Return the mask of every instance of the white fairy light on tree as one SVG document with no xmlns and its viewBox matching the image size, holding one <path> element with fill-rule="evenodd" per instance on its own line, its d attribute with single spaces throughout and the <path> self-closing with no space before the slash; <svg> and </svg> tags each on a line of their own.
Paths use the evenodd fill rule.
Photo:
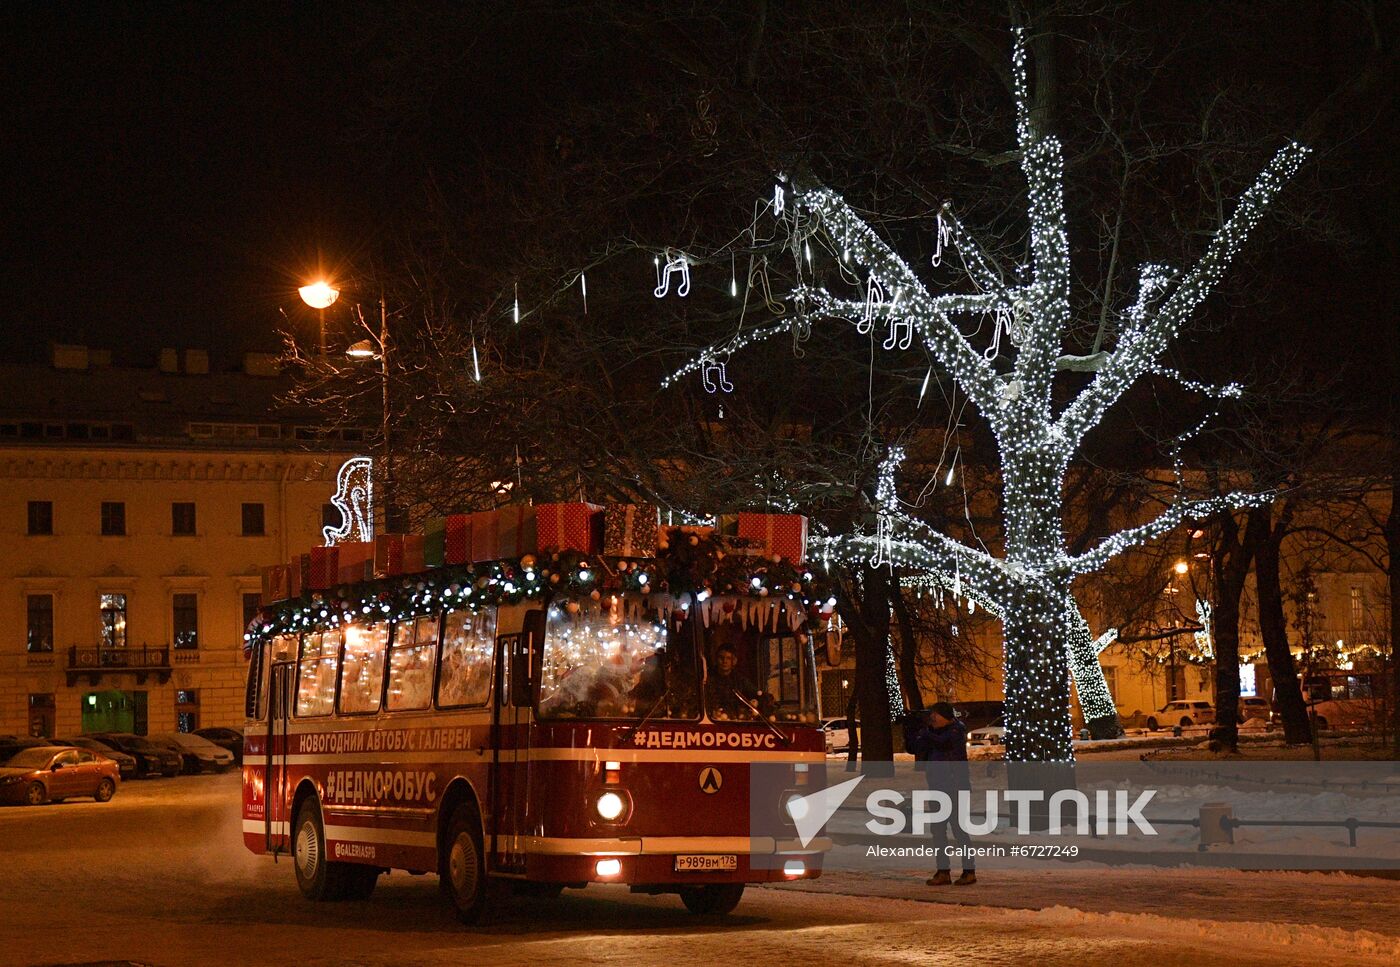
<svg viewBox="0 0 1400 967">
<path fill-rule="evenodd" d="M 1304 161 L 1309 150 L 1294 141 L 1276 153 L 1189 270 L 1174 274 L 1153 264 L 1142 268 L 1137 296 L 1113 350 L 1088 357 L 1062 355 L 1062 345 L 1071 326 L 1070 263 L 1063 190 L 1063 158 L 1059 141 L 1036 130 L 1029 111 L 1024 34 L 1015 30 L 1012 57 L 1020 166 L 1028 186 L 1029 260 L 1018 272 L 1000 273 L 945 204 L 939 215 L 939 259 L 955 247 L 978 293 L 932 295 L 906 262 L 836 192 L 792 179 L 786 204 L 794 225 L 818 226 L 868 280 L 863 298 L 844 298 L 817 285 L 800 284 L 792 291 L 805 325 L 815 318 L 845 319 L 866 335 L 876 323 L 908 323 L 930 354 L 988 422 L 998 445 L 1003 485 L 1003 557 L 926 529 L 894 540 L 890 534 L 841 536 L 824 541 L 823 554 L 856 562 L 878 555 L 892 564 L 949 579 L 1003 621 L 1005 714 L 1008 760 L 1070 761 L 1069 673 L 1073 668 L 1087 719 L 1097 712 L 1114 715 L 1096 658 L 1105 636 L 1095 640 L 1074 603 L 1071 583 L 1129 548 L 1160 537 L 1189 520 L 1253 505 L 1263 498 L 1242 493 L 1195 501 L 1180 494 L 1155 520 L 1114 534 L 1080 556 L 1069 556 L 1063 543 L 1063 483 L 1071 460 L 1090 431 L 1135 382 L 1160 369 L 1166 348 L 1222 277 L 1276 195 Z M 999 320 L 1013 348 L 988 359 L 953 322 L 953 316 L 990 314 Z M 1057 413 L 1051 397 L 1057 371 L 1092 373 L 1088 383 Z M 798 319 L 790 318 L 727 341 L 728 353 L 792 329 Z M 663 386 L 702 368 L 713 349 L 664 379 Z M 1010 359 L 1009 371 L 998 371 L 1000 359 Z M 918 524 L 899 515 L 900 528 Z M 1189 389 L 1214 389 L 1184 381 Z M 1231 386 L 1211 395 L 1231 395 Z"/>
</svg>

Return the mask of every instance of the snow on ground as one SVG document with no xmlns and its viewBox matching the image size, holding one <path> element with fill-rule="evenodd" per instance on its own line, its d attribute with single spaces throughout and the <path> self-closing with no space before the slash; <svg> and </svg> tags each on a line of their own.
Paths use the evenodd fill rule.
<svg viewBox="0 0 1400 967">
<path fill-rule="evenodd" d="M 1400 953 L 1400 882 L 1328 875 L 1108 869 L 1083 864 L 1030 871 L 987 872 L 974 888 L 927 888 L 919 871 L 836 873 L 812 882 L 749 890 L 735 917 L 694 919 L 671 897 L 636 897 L 617 887 L 570 891 L 560 901 L 513 901 L 489 923 L 471 929 L 459 925 L 442 905 L 435 878 L 392 874 L 369 902 L 316 905 L 299 898 L 289 865 L 245 852 L 239 836 L 237 776 L 208 776 L 127 784 L 111 804 L 73 801 L 48 807 L 0 809 L 0 964 L 71 963 L 121 959 L 143 964 L 432 964 L 482 961 L 504 966 L 555 961 L 585 964 L 723 963 L 725 967 L 755 964 L 1030 964 L 1129 967 L 1183 963 L 1270 965 L 1315 962 L 1329 965 L 1394 963 Z"/>
</svg>

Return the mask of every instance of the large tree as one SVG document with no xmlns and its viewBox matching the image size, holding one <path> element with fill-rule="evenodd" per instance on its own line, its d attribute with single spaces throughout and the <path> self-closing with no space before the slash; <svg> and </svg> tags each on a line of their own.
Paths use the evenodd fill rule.
<svg viewBox="0 0 1400 967">
<path fill-rule="evenodd" d="M 1137 294 L 1112 349 L 1086 357 L 1064 354 L 1071 317 L 1071 272 L 1060 141 L 1038 129 L 1030 107 L 1024 30 L 1017 28 L 1012 53 L 1019 165 L 1027 184 L 1028 259 L 1011 269 L 998 265 L 945 204 L 938 214 L 938 235 L 959 259 L 976 291 L 937 293 L 849 203 L 804 172 L 795 172 L 777 188 L 794 255 L 824 249 L 832 254 L 830 277 L 860 275 L 841 292 L 821 283 L 817 268 L 789 294 L 797 310 L 779 323 L 752 329 L 707 350 L 675 375 L 706 369 L 751 343 L 828 318 L 848 320 L 864 331 L 887 326 L 886 348 L 908 348 L 916 338 L 965 394 L 995 436 L 1000 456 L 1004 552 L 1001 557 L 929 529 L 899 510 L 892 496 L 881 501 L 878 533 L 841 535 L 826 545 L 836 554 L 932 571 L 957 593 L 972 588 L 1002 615 L 1008 759 L 1028 761 L 1072 760 L 1068 666 L 1097 667 L 1071 591 L 1074 577 L 1095 571 L 1125 549 L 1164 535 L 1189 520 L 1258 502 L 1247 493 L 1191 499 L 1185 490 L 1156 518 L 1115 534 L 1082 554 L 1069 556 L 1064 543 L 1064 485 L 1070 462 L 1105 414 L 1137 381 L 1153 375 L 1176 376 L 1162 361 L 1169 344 L 1222 277 L 1264 212 L 1308 152 L 1294 141 L 1277 152 L 1191 268 L 1179 272 L 1154 264 L 1141 267 Z M 992 318 L 991 352 L 975 346 L 957 323 L 966 318 Z M 1065 406 L 1057 405 L 1054 388 L 1060 373 L 1091 373 Z M 1224 396 L 1235 391 L 1183 381 L 1192 389 Z M 894 453 L 882 471 L 891 476 L 900 454 Z M 1066 643 L 1085 656 L 1071 663 Z"/>
</svg>

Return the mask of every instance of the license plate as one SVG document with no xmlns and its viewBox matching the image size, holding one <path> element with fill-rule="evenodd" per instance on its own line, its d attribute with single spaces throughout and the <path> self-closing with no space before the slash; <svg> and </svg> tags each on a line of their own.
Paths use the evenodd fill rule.
<svg viewBox="0 0 1400 967">
<path fill-rule="evenodd" d="M 732 871 L 737 870 L 737 854 L 725 854 L 723 855 L 679 855 L 675 857 L 675 872 L 699 872 Z"/>
</svg>

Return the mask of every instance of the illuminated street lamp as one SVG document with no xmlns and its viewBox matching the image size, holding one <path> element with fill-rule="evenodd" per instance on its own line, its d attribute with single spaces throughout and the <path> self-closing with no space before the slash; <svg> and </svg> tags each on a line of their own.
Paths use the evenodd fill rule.
<svg viewBox="0 0 1400 967">
<path fill-rule="evenodd" d="M 340 290 L 323 279 L 300 287 L 298 293 L 304 303 L 319 311 L 319 346 L 321 358 L 326 356 L 326 347 L 325 309 L 332 305 L 339 297 Z"/>
<path fill-rule="evenodd" d="M 353 360 L 357 361 L 377 358 L 379 354 L 371 340 L 367 339 L 356 342 L 346 349 L 346 356 Z"/>
<path fill-rule="evenodd" d="M 1174 566 L 1174 570 L 1177 575 L 1184 575 L 1188 573 L 1189 569 L 1189 563 L 1184 560 L 1178 560 Z"/>
</svg>

